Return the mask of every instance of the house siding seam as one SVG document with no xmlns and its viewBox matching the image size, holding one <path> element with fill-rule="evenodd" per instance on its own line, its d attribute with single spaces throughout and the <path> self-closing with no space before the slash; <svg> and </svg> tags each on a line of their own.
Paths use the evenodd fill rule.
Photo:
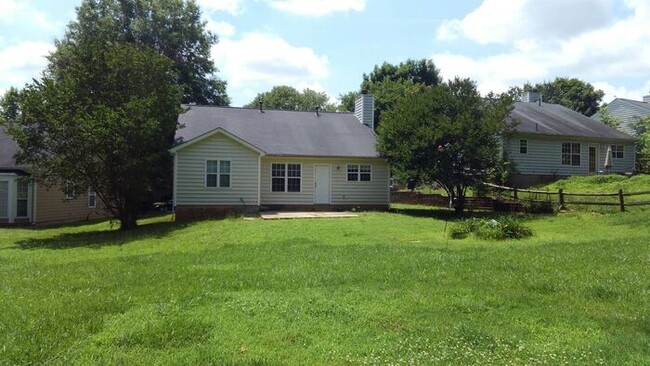
<svg viewBox="0 0 650 366">
<path fill-rule="evenodd" d="M 48 188 L 42 185 L 37 185 L 36 190 L 36 196 L 38 200 L 36 207 L 36 225 L 53 225 L 78 221 L 97 219 L 106 217 L 106 212 L 103 203 L 97 197 L 96 208 L 89 208 L 87 190 L 77 193 L 74 199 L 68 200 L 62 191 L 60 186 Z"/>
<path fill-rule="evenodd" d="M 611 172 L 621 173 L 633 171 L 635 160 L 634 145 L 630 143 L 596 141 L 569 137 L 563 138 L 551 138 L 524 136 L 513 136 L 505 141 L 504 148 L 508 157 L 514 164 L 518 174 L 531 174 L 564 176 L 589 174 L 589 145 L 596 145 L 598 149 L 597 171 L 605 171 L 604 164 L 608 146 L 614 144 L 624 146 L 624 159 L 613 159 L 613 164 Z M 562 165 L 562 142 L 577 142 L 581 144 L 580 161 L 580 166 Z M 528 154 L 520 154 L 519 149 L 519 139 L 527 139 Z"/>
<path fill-rule="evenodd" d="M 331 205 L 389 205 L 389 183 L 390 171 L 388 163 L 384 159 L 340 158 L 313 158 L 264 156 L 262 160 L 261 177 L 261 205 L 314 205 L 314 183 L 315 165 L 330 165 L 330 199 Z M 301 192 L 271 192 L 271 167 L 272 163 L 298 163 L 302 165 Z M 372 168 L 372 182 L 347 182 L 347 164 L 370 164 Z"/>
<path fill-rule="evenodd" d="M 175 182 L 176 206 L 201 205 L 248 206 L 258 204 L 258 165 L 259 153 L 222 134 L 215 134 L 196 144 L 187 147 L 176 152 L 176 171 Z M 205 186 L 205 169 L 206 160 L 231 160 L 231 177 L 230 188 L 209 188 Z"/>
</svg>

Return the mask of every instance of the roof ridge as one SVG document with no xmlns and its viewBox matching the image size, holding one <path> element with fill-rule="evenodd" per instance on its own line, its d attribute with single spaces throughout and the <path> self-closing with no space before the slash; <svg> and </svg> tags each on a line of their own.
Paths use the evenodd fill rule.
<svg viewBox="0 0 650 366">
<path fill-rule="evenodd" d="M 229 106 L 205 105 L 201 104 L 184 104 L 181 106 L 192 108 L 192 107 L 213 108 L 230 109 L 245 110 L 258 111 L 260 108 L 241 107 Z M 315 109 L 313 110 L 288 110 L 268 108 L 263 108 L 263 111 L 292 112 L 315 113 Z M 354 114 L 354 112 L 344 111 L 346 112 L 333 111 L 335 112 L 320 110 L 319 108 L 319 113 L 324 114 Z"/>
</svg>

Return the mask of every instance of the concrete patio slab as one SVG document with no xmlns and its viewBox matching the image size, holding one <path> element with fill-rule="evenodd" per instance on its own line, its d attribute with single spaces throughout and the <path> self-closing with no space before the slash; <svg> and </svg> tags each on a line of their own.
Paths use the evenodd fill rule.
<svg viewBox="0 0 650 366">
<path fill-rule="evenodd" d="M 359 215 L 348 212 L 290 212 L 265 212 L 260 214 L 261 218 L 266 220 L 283 219 L 294 219 L 317 218 L 344 218 L 357 217 Z"/>
</svg>

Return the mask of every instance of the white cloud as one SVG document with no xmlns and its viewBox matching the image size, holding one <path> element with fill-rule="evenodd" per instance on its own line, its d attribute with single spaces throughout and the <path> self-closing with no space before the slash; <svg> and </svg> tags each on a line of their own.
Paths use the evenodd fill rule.
<svg viewBox="0 0 650 366">
<path fill-rule="evenodd" d="M 366 0 L 269 0 L 269 4 L 274 8 L 279 10 L 298 15 L 307 16 L 325 16 L 337 12 L 360 11 L 364 11 L 366 4 Z"/>
<path fill-rule="evenodd" d="M 207 20 L 206 29 L 212 32 L 218 36 L 221 40 L 232 37 L 235 33 L 235 28 L 232 24 L 225 22 L 219 22 L 211 20 Z"/>
<path fill-rule="evenodd" d="M 198 4 L 203 11 L 210 12 L 218 12 L 220 11 L 229 13 L 232 15 L 238 15 L 244 12 L 243 0 L 197 0 Z"/>
<path fill-rule="evenodd" d="M 437 34 L 439 40 L 451 40 L 463 37 L 481 44 L 497 43 L 505 44 L 522 39 L 550 40 L 560 38 L 569 37 L 600 26 L 607 21 L 611 13 L 613 0 L 546 0 L 542 1 L 534 0 L 485 0 L 479 7 L 461 19 L 446 20 L 438 27 Z"/>
<path fill-rule="evenodd" d="M 600 81 L 592 83 L 595 88 L 603 90 L 606 94 L 606 95 L 603 101 L 607 103 L 611 102 L 614 98 L 624 98 L 641 101 L 642 97 L 650 94 L 650 79 L 643 86 L 636 88 L 629 88 L 622 86 L 616 86 L 609 83 Z"/>
<path fill-rule="evenodd" d="M 4 48 L 0 52 L 0 80 L 2 85 L 21 87 L 26 83 L 30 82 L 33 78 L 37 77 L 47 64 L 45 56 L 55 48 L 52 43 L 27 41 L 22 43 Z"/>
<path fill-rule="evenodd" d="M 60 25 L 53 21 L 44 13 L 38 10 L 25 1 L 20 2 L 15 0 L 0 0 L 0 24 L 3 23 L 10 26 L 27 23 L 40 29 L 50 31 L 57 29 Z"/>
<path fill-rule="evenodd" d="M 520 85 L 527 81 L 536 82 L 553 79 L 557 76 L 576 77 L 589 82 L 608 83 L 606 100 L 612 98 L 611 93 L 617 93 L 632 97 L 631 93 L 638 93 L 642 83 L 648 82 L 650 73 L 650 49 L 644 46 L 650 44 L 650 3 L 645 0 L 625 0 L 624 4 L 632 14 L 622 19 L 616 19 L 611 14 L 601 19 L 609 10 L 611 0 L 582 0 L 561 5 L 558 0 L 533 3 L 527 0 L 510 3 L 502 0 L 485 0 L 477 9 L 460 20 L 450 20 L 443 22 L 437 33 L 439 39 L 465 38 L 480 44 L 496 43 L 504 46 L 505 51 L 488 56 L 475 57 L 446 53 L 439 53 L 431 56 L 445 78 L 457 76 L 470 77 L 478 81 L 480 91 L 505 91 L 509 86 Z M 575 20 L 569 19 L 565 12 L 578 5 L 586 9 L 593 9 L 595 13 L 582 18 L 569 13 Z M 625 80 L 636 80 L 637 86 L 623 89 L 613 86 Z M 549 32 L 542 32 L 543 27 L 547 27 Z M 501 15 L 509 9 L 507 16 Z"/>
<path fill-rule="evenodd" d="M 302 81 L 311 82 L 322 80 L 327 77 L 329 62 L 327 56 L 319 56 L 310 48 L 293 46 L 278 36 L 259 33 L 249 33 L 239 40 L 226 39 L 215 46 L 212 51 L 213 59 L 230 86 L 235 87 L 245 86 L 249 88 L 254 85 L 294 85 Z"/>
</svg>

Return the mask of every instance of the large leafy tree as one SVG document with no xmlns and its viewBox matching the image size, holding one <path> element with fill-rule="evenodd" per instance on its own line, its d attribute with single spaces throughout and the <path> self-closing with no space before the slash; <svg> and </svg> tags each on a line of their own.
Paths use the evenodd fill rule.
<svg viewBox="0 0 650 366">
<path fill-rule="evenodd" d="M 314 110 L 318 108 L 325 111 L 336 111 L 336 106 L 329 102 L 329 98 L 325 92 L 319 92 L 309 89 L 305 89 L 301 92 L 294 88 L 289 86 L 276 86 L 267 92 L 259 93 L 253 101 L 243 106 L 246 108 L 257 108 L 261 102 L 264 108 L 297 111 L 295 110 L 303 111 Z"/>
<path fill-rule="evenodd" d="M 378 149 L 382 155 L 388 158 L 397 174 L 412 177 L 423 183 L 437 183 L 447 192 L 457 213 L 461 214 L 464 210 L 465 198 L 468 188 L 476 187 L 487 178 L 491 171 L 497 168 L 502 162 L 499 152 L 499 137 L 508 131 L 505 118 L 512 107 L 512 97 L 505 95 L 482 97 L 477 90 L 475 83 L 468 79 L 457 78 L 446 83 L 430 87 L 423 87 L 398 100 L 392 108 L 384 113 L 382 123 L 378 129 Z"/>
<path fill-rule="evenodd" d="M 172 61 L 156 51 L 128 44 L 106 45 L 96 42 L 76 49 L 65 68 L 57 68 L 55 77 L 47 76 L 28 85 L 12 99 L 17 111 L 3 116 L 20 149 L 16 157 L 19 162 L 29 164 L 39 182 L 49 186 L 59 185 L 63 182 L 73 185 L 78 192 L 93 189 L 112 215 L 119 220 L 121 229 L 126 230 L 136 226 L 140 202 L 168 175 L 170 162 L 168 150 L 176 129 L 182 90 L 176 83 L 176 74 L 172 70 Z M 92 53 L 92 62 L 86 57 Z"/>
<path fill-rule="evenodd" d="M 395 105 L 397 101 L 406 95 L 408 95 L 419 89 L 420 86 L 432 86 L 440 84 L 442 80 L 439 71 L 431 60 L 427 59 L 414 60 L 410 59 L 395 65 L 385 62 L 381 65 L 376 65 L 371 73 L 363 75 L 363 80 L 360 86 L 360 90 L 356 94 L 362 91 L 369 92 L 374 96 L 375 104 L 375 128 L 379 126 L 382 120 L 382 114 Z M 348 96 L 355 92 L 344 94 L 341 98 L 345 105 L 342 105 L 343 109 L 353 110 L 354 106 L 350 102 Z M 345 101 L 342 97 L 346 96 Z"/>
<path fill-rule="evenodd" d="M 596 88 L 591 84 L 575 78 L 556 77 L 553 81 L 538 83 L 534 85 L 527 83 L 522 87 L 517 87 L 511 88 L 510 93 L 516 100 L 520 100 L 524 92 L 533 91 L 541 93 L 544 102 L 559 104 L 588 116 L 591 116 L 599 110 L 599 106 L 604 96 L 604 92 Z"/>
<path fill-rule="evenodd" d="M 229 105 L 229 99 L 226 92 L 226 82 L 215 77 L 217 70 L 210 56 L 210 48 L 219 41 L 217 36 L 206 30 L 205 22 L 201 20 L 201 12 L 194 0 L 84 0 L 77 10 L 77 19 L 69 24 L 65 36 L 56 42 L 56 50 L 49 56 L 50 66 L 49 71 L 56 75 L 57 71 L 63 69 L 77 56 L 75 49 L 99 40 L 110 43 L 127 43 L 152 49 L 172 60 L 172 67 L 176 74 L 175 82 L 183 87 L 182 103 Z"/>
</svg>

